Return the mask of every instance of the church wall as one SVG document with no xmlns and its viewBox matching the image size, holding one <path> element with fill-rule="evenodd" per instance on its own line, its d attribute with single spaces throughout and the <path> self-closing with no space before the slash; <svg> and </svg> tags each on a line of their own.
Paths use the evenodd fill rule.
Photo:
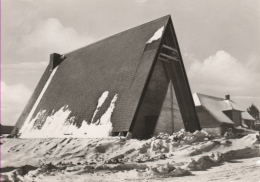
<svg viewBox="0 0 260 182">
<path fill-rule="evenodd" d="M 169 81 L 167 79 L 161 63 L 160 61 L 157 61 L 150 81 L 146 92 L 140 109 L 132 132 L 133 136 L 133 138 L 137 138 L 141 139 L 153 137 L 152 136 L 156 126 L 156 123 L 159 117 L 163 104 L 164 99 L 165 99 Z M 169 116 L 170 111 L 165 110 L 162 112 L 165 112 L 164 119 L 168 121 L 172 119 Z M 166 103 L 166 105 L 168 104 L 170 103 Z"/>
</svg>

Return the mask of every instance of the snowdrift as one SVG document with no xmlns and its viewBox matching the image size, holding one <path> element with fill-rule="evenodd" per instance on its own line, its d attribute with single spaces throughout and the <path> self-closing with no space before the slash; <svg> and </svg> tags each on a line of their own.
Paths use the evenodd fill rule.
<svg viewBox="0 0 260 182">
<path fill-rule="evenodd" d="M 138 140 L 134 139 L 128 140 L 119 137 L 103 138 L 78 139 L 74 138 L 56 139 L 6 139 L 2 140 L 1 150 L 2 154 L 1 159 L 1 168 L 2 170 L 1 181 L 15 180 L 19 181 L 39 181 L 44 178 L 46 180 L 52 176 L 62 178 L 68 178 L 72 175 L 90 175 L 95 179 L 95 175 L 106 173 L 112 173 L 119 181 L 123 179 L 143 179 L 173 177 L 186 175 L 190 175 L 192 171 L 203 170 L 220 165 L 224 162 L 229 160 L 260 156 L 260 144 L 256 139 L 256 134 L 251 134 L 239 139 L 211 139 L 207 133 L 202 131 L 197 131 L 193 133 L 182 131 L 170 135 L 161 133 L 156 137 L 146 140 Z M 54 181 L 54 177 L 50 180 Z"/>
</svg>

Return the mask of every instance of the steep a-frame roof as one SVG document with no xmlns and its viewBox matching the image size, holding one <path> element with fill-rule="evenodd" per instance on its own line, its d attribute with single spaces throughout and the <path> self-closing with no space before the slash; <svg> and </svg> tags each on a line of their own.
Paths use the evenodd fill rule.
<svg viewBox="0 0 260 182">
<path fill-rule="evenodd" d="M 86 47 L 73 52 L 66 55 L 67 58 L 62 65 L 65 69 L 71 67 L 70 64 L 73 65 L 75 72 L 83 66 L 83 70 L 87 70 L 75 77 L 75 81 L 84 79 L 84 77 L 90 78 L 86 84 L 86 88 L 81 88 L 85 85 L 77 85 L 79 90 L 82 90 L 85 101 L 85 108 L 91 108 L 90 105 L 95 109 L 97 99 L 99 98 L 103 91 L 109 91 L 108 101 L 112 100 L 115 94 L 118 94 L 118 97 L 113 115 L 113 131 L 128 131 L 131 124 L 147 78 L 159 47 L 160 39 L 156 40 L 151 43 L 154 48 L 146 51 L 146 44 L 155 33 L 158 30 L 162 27 L 165 29 L 170 17 L 164 17 L 115 35 Z M 90 116 L 95 110 L 89 109 L 86 114 L 86 116 Z M 85 109 L 77 107 L 75 110 Z M 95 97 L 86 97 L 91 95 Z M 75 63 L 77 67 L 74 66 Z M 88 68 L 89 65 L 91 69 Z"/>
<path fill-rule="evenodd" d="M 117 96 L 116 105 L 113 112 L 112 121 L 114 132 L 129 131 L 132 122 L 136 116 L 150 76 L 156 60 L 159 55 L 159 50 L 162 46 L 162 39 L 164 39 L 165 31 L 170 28 L 173 29 L 170 16 L 166 16 L 115 35 L 74 51 L 63 55 L 56 62 L 51 61 L 42 77 L 26 107 L 17 122 L 16 127 L 20 128 L 28 117 L 33 118 L 41 111 L 45 110 L 50 114 L 57 111 L 66 105 L 71 111 L 70 116 L 75 116 L 74 124 L 80 127 L 83 120 L 95 123 L 105 112 L 110 105 L 112 100 Z M 181 75 L 183 82 L 180 89 L 186 88 L 186 94 L 182 99 L 190 99 L 187 108 L 195 111 L 186 74 L 182 60 L 178 63 L 182 66 Z M 98 112 L 94 114 L 97 107 L 97 102 L 106 91 L 108 91 L 108 95 Z M 183 116 L 192 118 L 196 122 L 197 115 L 184 113 Z M 176 50 L 179 50 L 176 38 L 173 38 L 176 44 Z M 53 58 L 58 55 L 52 55 Z M 51 81 L 48 81 L 51 76 Z M 48 87 L 45 86 L 48 82 Z"/>
</svg>

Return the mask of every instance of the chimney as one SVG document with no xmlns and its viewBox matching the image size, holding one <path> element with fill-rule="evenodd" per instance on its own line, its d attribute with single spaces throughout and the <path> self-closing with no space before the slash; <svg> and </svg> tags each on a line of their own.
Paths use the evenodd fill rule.
<svg viewBox="0 0 260 182">
<path fill-rule="evenodd" d="M 229 95 L 225 95 L 225 100 L 230 100 L 230 95 L 228 94 Z"/>
<path fill-rule="evenodd" d="M 53 53 L 51 54 L 50 55 L 50 71 L 51 71 L 57 67 L 65 58 L 65 55 L 61 55 L 57 53 Z"/>
</svg>

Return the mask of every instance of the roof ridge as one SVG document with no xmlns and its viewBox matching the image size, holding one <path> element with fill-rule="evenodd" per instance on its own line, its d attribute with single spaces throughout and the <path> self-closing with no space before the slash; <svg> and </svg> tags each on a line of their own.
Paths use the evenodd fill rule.
<svg viewBox="0 0 260 182">
<path fill-rule="evenodd" d="M 220 99 L 224 101 L 227 99 L 223 98 L 222 98 L 214 96 L 204 94 L 200 93 L 196 93 L 196 94 L 204 96 L 211 98 L 212 98 Z M 237 105 L 239 105 L 237 103 L 230 99 L 226 101 L 230 101 Z"/>
<path fill-rule="evenodd" d="M 200 93 L 197 93 L 197 95 L 201 95 L 209 98 L 213 98 L 220 99 L 224 101 L 226 99 L 218 97 L 204 94 Z"/>
<path fill-rule="evenodd" d="M 163 19 L 167 17 L 169 18 L 172 16 L 169 14 L 164 16 L 150 21 L 139 25 L 128 29 L 118 33 L 112 35 L 105 38 L 89 44 L 80 48 L 74 50 L 67 53 L 64 53 L 64 55 L 66 55 L 81 49 L 91 46 L 103 41 L 119 35 L 120 34 L 124 33 L 130 30 L 137 28 L 141 26 L 143 26 L 147 24 L 151 23 L 155 21 L 157 21 L 161 19 Z"/>
<path fill-rule="evenodd" d="M 230 104 L 233 109 L 236 110 L 237 110 L 237 109 L 233 107 L 232 103 L 236 105 L 240 110 L 240 111 L 244 111 L 242 112 L 247 111 L 238 104 L 232 100 L 228 100 L 232 102 L 231 104 Z"/>
<path fill-rule="evenodd" d="M 227 100 L 228 102 L 228 103 L 232 109 L 232 110 L 236 110 L 235 109 L 231 103 L 231 100 Z M 234 103 L 233 100 L 232 102 Z M 235 102 L 235 104 L 236 104 L 236 103 Z"/>
<path fill-rule="evenodd" d="M 218 99 L 219 101 L 223 101 L 227 103 L 225 104 L 228 104 L 232 109 L 233 110 L 237 110 L 237 108 L 235 108 L 232 104 L 236 105 L 236 107 L 237 107 L 242 111 L 244 111 L 244 109 L 238 104 L 232 100 L 226 100 L 226 99 L 213 96 L 203 94 L 199 93 L 197 93 L 197 94 L 199 98 L 199 95 L 212 99 Z"/>
</svg>

